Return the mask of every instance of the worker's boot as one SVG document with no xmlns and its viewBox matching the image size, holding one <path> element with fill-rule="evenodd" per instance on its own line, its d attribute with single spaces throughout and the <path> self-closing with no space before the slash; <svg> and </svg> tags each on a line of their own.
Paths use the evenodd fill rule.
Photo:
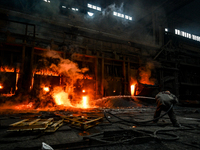
<svg viewBox="0 0 200 150">
<path fill-rule="evenodd" d="M 173 124 L 174 127 L 180 127 L 182 126 L 178 123 Z"/>
</svg>

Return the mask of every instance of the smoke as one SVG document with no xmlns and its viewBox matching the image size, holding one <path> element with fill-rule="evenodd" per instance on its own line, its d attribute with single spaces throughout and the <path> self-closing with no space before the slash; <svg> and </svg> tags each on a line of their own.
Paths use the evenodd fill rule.
<svg viewBox="0 0 200 150">
<path fill-rule="evenodd" d="M 35 9 L 35 12 L 39 13 L 40 17 L 42 15 L 43 17 L 43 15 L 45 16 L 52 17 L 59 14 L 60 10 L 60 1 L 54 0 L 56 1 L 52 1 L 49 3 L 42 1 L 37 4 L 34 9 Z"/>
<path fill-rule="evenodd" d="M 43 56 L 50 58 L 57 59 L 59 60 L 59 63 L 58 64 L 52 63 L 50 67 L 53 71 L 58 72 L 60 74 L 66 75 L 65 76 L 70 78 L 73 82 L 74 84 L 77 79 L 82 79 L 83 77 L 83 72 L 84 74 L 87 70 L 88 72 L 88 68 L 83 68 L 79 69 L 78 64 L 68 59 L 63 59 L 56 51 L 52 50 L 48 50 Z"/>
<path fill-rule="evenodd" d="M 153 75 L 152 77 L 152 72 L 156 70 L 155 69 L 159 66 L 159 63 L 155 61 L 149 61 L 147 62 L 146 62 L 145 66 L 143 66 L 138 69 L 139 73 L 139 82 L 143 84 L 155 85 L 156 83 L 156 79 Z"/>
</svg>

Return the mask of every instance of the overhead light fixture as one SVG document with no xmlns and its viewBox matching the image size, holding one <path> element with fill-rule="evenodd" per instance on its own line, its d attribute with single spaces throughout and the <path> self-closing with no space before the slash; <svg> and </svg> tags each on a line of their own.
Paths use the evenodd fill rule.
<svg viewBox="0 0 200 150">
<path fill-rule="evenodd" d="M 95 14 L 91 12 L 87 12 L 87 13 L 89 16 L 93 16 Z"/>
<path fill-rule="evenodd" d="M 165 32 L 168 32 L 168 28 L 165 28 Z"/>
<path fill-rule="evenodd" d="M 62 8 L 66 8 L 66 6 L 62 6 Z"/>
</svg>

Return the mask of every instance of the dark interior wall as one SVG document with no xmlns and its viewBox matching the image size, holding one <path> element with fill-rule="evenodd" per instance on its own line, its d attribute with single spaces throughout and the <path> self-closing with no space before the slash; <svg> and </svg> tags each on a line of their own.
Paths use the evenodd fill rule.
<svg viewBox="0 0 200 150">
<path fill-rule="evenodd" d="M 76 53 L 81 54 L 87 57 L 87 59 L 80 57 L 80 59 L 74 59 L 79 65 L 79 67 L 88 67 L 90 76 L 92 76 L 95 81 L 95 88 L 97 95 L 117 95 L 130 93 L 130 76 L 128 65 L 130 62 L 130 69 L 138 70 L 142 67 L 146 67 L 146 62 L 154 60 L 158 65 L 151 72 L 151 77 L 157 78 L 156 85 L 161 86 L 164 88 L 171 88 L 172 92 L 183 97 L 184 94 L 189 95 L 198 95 L 199 76 L 197 72 L 199 65 L 198 61 L 199 57 L 199 43 L 179 37 L 173 34 L 173 32 L 159 32 L 158 28 L 160 24 L 154 24 L 151 21 L 148 27 L 146 24 L 141 25 L 146 30 L 137 30 L 140 24 L 136 25 L 130 24 L 126 26 L 118 24 L 121 23 L 111 16 L 102 19 L 102 22 L 95 22 L 95 20 L 85 20 L 84 14 L 72 14 L 72 12 L 65 16 L 58 16 L 62 19 L 56 20 L 50 15 L 36 17 L 35 14 L 22 13 L 22 16 L 16 15 L 19 11 L 15 14 L 10 13 L 6 19 L 15 19 L 25 23 L 33 23 L 36 27 L 36 38 L 33 37 L 33 26 L 28 27 L 28 33 L 25 37 L 26 24 L 6 21 L 1 21 L 1 46 L 1 66 L 7 65 L 12 66 L 20 66 L 23 62 L 23 77 L 22 86 L 25 88 L 29 88 L 32 74 L 31 71 L 37 65 L 39 57 L 37 54 L 38 50 L 44 51 L 50 48 L 63 53 L 63 57 L 71 59 L 71 54 Z M 12 7 L 16 4 L 15 8 L 18 9 L 29 7 L 32 1 L 25 6 L 16 2 L 12 4 L 9 3 L 8 7 Z M 49 11 L 43 11 L 48 14 L 52 5 L 54 4 L 53 0 L 49 7 L 44 1 L 42 5 Z M 136 37 L 141 42 L 139 43 L 132 41 L 130 37 Z M 87 62 L 90 56 L 93 59 L 98 59 L 97 66 L 94 62 L 94 60 Z M 14 47 L 8 47 L 3 43 L 14 43 Z M 69 23 L 73 23 L 81 25 L 75 27 L 69 26 Z M 26 42 L 24 57 L 23 56 L 23 44 L 25 40 Z M 109 25 L 102 24 L 107 18 L 110 22 Z M 139 79 L 139 73 L 133 75 L 134 78 Z M 153 39 L 147 40 L 154 34 L 156 35 Z M 160 17 L 155 15 L 154 22 Z M 40 9 L 37 13 L 42 13 L 43 9 Z M 165 39 L 159 38 L 161 33 Z M 159 45 L 163 39 L 164 41 L 163 45 Z M 149 46 L 149 42 L 152 43 L 153 46 Z M 15 44 L 21 44 L 20 48 Z M 102 29 L 101 32 L 95 29 Z M 38 4 L 37 6 L 38 10 L 40 8 Z M 17 48 L 16 52 L 12 51 Z M 35 3 L 39 3 L 39 1 L 35 1 Z M 55 7 L 59 6 L 55 3 Z M 36 10 L 36 6 L 32 7 Z M 147 20 L 151 20 L 150 16 Z M 8 29 L 10 33 L 6 32 Z M 32 50 L 34 46 L 34 53 Z M 6 6 L 6 0 L 4 3 Z"/>
</svg>

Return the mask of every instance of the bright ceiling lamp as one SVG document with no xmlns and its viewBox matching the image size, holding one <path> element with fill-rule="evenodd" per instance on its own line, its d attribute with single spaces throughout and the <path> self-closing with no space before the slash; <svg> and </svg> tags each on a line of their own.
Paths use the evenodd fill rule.
<svg viewBox="0 0 200 150">
<path fill-rule="evenodd" d="M 95 14 L 91 12 L 87 12 L 87 13 L 89 16 L 93 16 Z"/>
</svg>

